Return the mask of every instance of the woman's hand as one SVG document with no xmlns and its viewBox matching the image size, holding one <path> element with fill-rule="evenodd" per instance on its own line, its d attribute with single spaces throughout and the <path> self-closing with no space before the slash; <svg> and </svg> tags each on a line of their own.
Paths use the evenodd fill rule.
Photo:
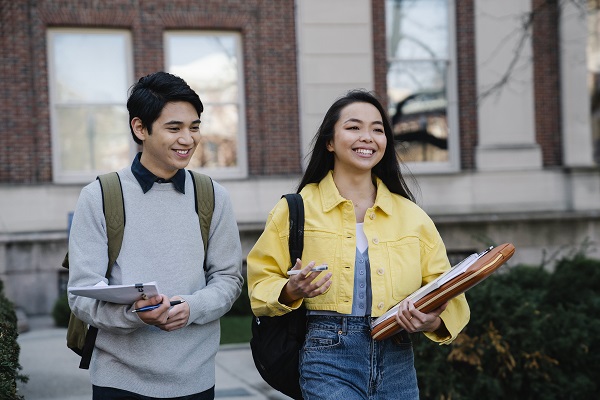
<svg viewBox="0 0 600 400">
<path fill-rule="evenodd" d="M 422 331 L 431 332 L 438 330 L 444 324 L 439 316 L 446 308 L 449 302 L 444 303 L 443 305 L 427 314 L 423 313 L 416 309 L 413 302 L 409 300 L 404 300 L 399 304 L 398 312 L 395 317 L 398 324 L 405 330 L 410 333 Z"/>
<path fill-rule="evenodd" d="M 280 303 L 285 304 L 290 304 L 302 298 L 308 298 L 315 297 L 325 292 L 330 287 L 332 274 L 331 272 L 326 273 L 321 279 L 317 280 L 310 276 L 319 272 L 311 272 L 310 270 L 314 267 L 315 263 L 314 261 L 309 262 L 306 267 L 302 268 L 302 262 L 298 258 L 292 270 L 300 270 L 299 274 L 290 276 L 289 280 L 283 288 L 279 298 Z"/>
</svg>

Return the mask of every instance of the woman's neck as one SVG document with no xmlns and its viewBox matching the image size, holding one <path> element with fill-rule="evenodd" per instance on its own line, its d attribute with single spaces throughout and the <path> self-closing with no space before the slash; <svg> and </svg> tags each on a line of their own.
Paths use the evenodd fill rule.
<svg viewBox="0 0 600 400">
<path fill-rule="evenodd" d="M 351 175 L 341 173 L 337 173 L 334 169 L 333 178 L 340 195 L 346 199 L 351 200 L 354 205 L 357 223 L 363 222 L 366 211 L 368 209 L 374 205 L 376 197 L 376 187 L 371 178 L 371 174 Z"/>
</svg>

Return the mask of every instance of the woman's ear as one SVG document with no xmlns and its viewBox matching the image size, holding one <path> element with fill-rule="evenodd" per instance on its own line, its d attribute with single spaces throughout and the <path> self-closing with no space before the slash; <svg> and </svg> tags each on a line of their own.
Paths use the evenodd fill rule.
<svg viewBox="0 0 600 400">
<path fill-rule="evenodd" d="M 131 120 L 131 124 L 132 130 L 133 132 L 138 139 L 142 141 L 146 140 L 146 136 L 148 133 L 141 120 L 139 117 L 135 117 Z"/>
<path fill-rule="evenodd" d="M 332 142 L 332 140 L 329 140 L 326 145 L 326 149 L 330 152 L 333 152 L 334 150 Z"/>
</svg>

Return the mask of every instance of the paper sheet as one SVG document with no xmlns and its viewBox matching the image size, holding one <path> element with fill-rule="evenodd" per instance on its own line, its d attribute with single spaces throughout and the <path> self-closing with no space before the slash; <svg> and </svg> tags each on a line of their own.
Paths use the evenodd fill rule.
<svg viewBox="0 0 600 400">
<path fill-rule="evenodd" d="M 159 293 L 156 282 L 152 282 L 126 285 L 107 285 L 103 280 L 94 286 L 82 287 L 69 287 L 68 291 L 73 294 L 119 304 L 132 304 L 136 301 L 141 299 L 150 298 L 158 295 Z"/>
<path fill-rule="evenodd" d="M 423 286 L 411 294 L 407 298 L 414 302 L 417 301 L 425 296 L 466 271 L 473 263 L 490 250 L 488 248 L 486 251 L 479 253 L 473 253 L 450 269 L 431 282 Z M 389 318 L 394 316 L 397 312 L 399 304 L 397 304 L 380 317 L 372 321 L 372 327 L 376 326 Z"/>
</svg>

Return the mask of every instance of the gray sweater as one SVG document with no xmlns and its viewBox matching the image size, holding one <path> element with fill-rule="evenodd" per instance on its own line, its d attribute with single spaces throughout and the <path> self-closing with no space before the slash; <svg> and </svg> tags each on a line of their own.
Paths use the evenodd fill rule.
<svg viewBox="0 0 600 400">
<path fill-rule="evenodd" d="M 204 252 L 198 218 L 195 209 L 194 187 L 190 176 L 186 173 L 185 194 L 178 192 L 171 183 L 156 184 L 145 195 L 130 169 L 119 170 L 124 196 L 126 222 L 122 247 L 108 284 L 129 284 L 156 281 L 160 292 L 170 297 L 180 295 L 190 306 L 190 315 L 187 327 L 170 332 L 145 324 L 132 310 L 132 305 L 120 305 L 69 294 L 69 304 L 77 317 L 99 329 L 90 369 L 91 382 L 95 385 L 113 387 L 152 397 L 175 397 L 188 395 L 210 389 L 215 383 L 215 357 L 220 341 L 219 318 L 227 312 L 241 292 L 241 248 L 238 230 L 229 196 L 224 188 L 214 181 L 215 207 L 209 235 L 206 277 L 203 270 Z M 102 208 L 100 183 L 96 181 L 83 188 L 73 217 L 69 243 L 70 270 L 68 286 L 91 286 L 104 279 L 108 262 L 106 226 Z"/>
</svg>

